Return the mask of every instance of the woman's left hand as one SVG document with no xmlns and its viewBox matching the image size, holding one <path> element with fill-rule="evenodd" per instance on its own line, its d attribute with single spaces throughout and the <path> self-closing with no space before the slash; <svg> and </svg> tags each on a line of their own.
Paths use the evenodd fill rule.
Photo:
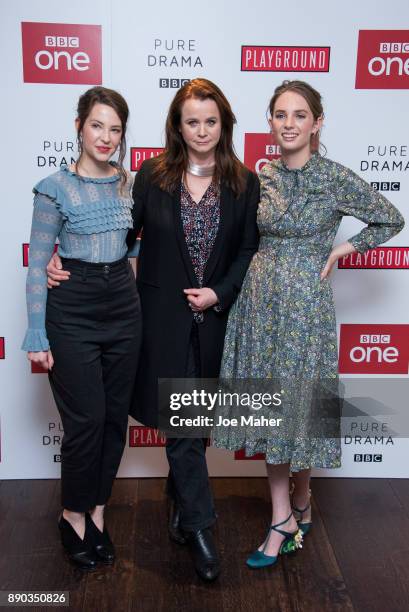
<svg viewBox="0 0 409 612">
<path fill-rule="evenodd" d="M 219 302 L 218 298 L 215 292 L 209 288 L 205 287 L 203 288 L 193 289 L 195 288 L 184 289 L 184 292 L 187 298 L 192 311 L 197 312 L 201 312 L 213 306 Z"/>
<path fill-rule="evenodd" d="M 320 279 L 323 280 L 328 277 L 331 272 L 334 265 L 340 257 L 343 257 L 349 254 L 356 252 L 355 248 L 350 242 L 345 242 L 333 248 L 331 252 L 325 265 L 320 274 Z"/>
</svg>

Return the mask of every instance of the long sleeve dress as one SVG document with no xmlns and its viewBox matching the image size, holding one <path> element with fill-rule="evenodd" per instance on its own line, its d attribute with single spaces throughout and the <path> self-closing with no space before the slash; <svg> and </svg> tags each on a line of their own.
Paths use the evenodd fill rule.
<svg viewBox="0 0 409 612">
<path fill-rule="evenodd" d="M 265 380 L 274 379 L 282 393 L 282 405 L 273 416 L 284 416 L 280 427 L 228 426 L 215 428 L 213 441 L 217 447 L 232 449 L 244 449 L 247 457 L 263 451 L 269 464 L 290 463 L 292 471 L 313 467 L 334 468 L 340 466 L 340 438 L 317 433 L 317 423 L 328 407 L 311 393 L 311 387 L 319 380 L 321 387 L 328 387 L 328 381 L 336 383 L 338 376 L 337 343 L 335 311 L 331 286 L 328 279 L 320 281 L 320 274 L 330 253 L 342 216 L 354 216 L 368 225 L 348 241 L 362 253 L 388 240 L 402 229 L 404 221 L 397 209 L 383 196 L 348 168 L 315 153 L 301 169 L 289 169 L 281 159 L 265 165 L 260 175 L 261 195 L 257 218 L 260 235 L 259 250 L 253 258 L 238 298 L 229 315 L 220 376 L 227 379 Z"/>
</svg>

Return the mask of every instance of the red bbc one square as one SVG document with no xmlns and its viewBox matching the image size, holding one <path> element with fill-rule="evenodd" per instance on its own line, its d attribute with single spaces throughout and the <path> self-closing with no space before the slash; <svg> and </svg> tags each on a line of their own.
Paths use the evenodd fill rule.
<svg viewBox="0 0 409 612">
<path fill-rule="evenodd" d="M 409 89 L 409 30 L 359 30 L 355 89 Z"/>
<path fill-rule="evenodd" d="M 31 363 L 31 373 L 34 374 L 47 374 L 48 372 L 48 370 L 44 369 L 39 365 L 33 362 L 29 362 Z"/>
<path fill-rule="evenodd" d="M 22 247 L 23 263 L 23 267 L 28 267 L 29 265 L 29 243 L 23 243 Z M 58 242 L 54 247 L 54 253 L 56 253 L 58 249 Z"/>
<path fill-rule="evenodd" d="M 259 173 L 265 164 L 272 160 L 281 157 L 281 152 L 280 148 L 276 143 L 270 133 L 245 133 L 244 150 L 244 164 L 253 172 Z"/>
<path fill-rule="evenodd" d="M 83 84 L 96 85 L 102 83 L 102 58 L 101 25 L 62 24 L 50 23 L 22 22 L 22 41 L 24 82 L 34 83 Z"/>
<path fill-rule="evenodd" d="M 409 324 L 341 324 L 340 334 L 339 373 L 352 374 L 375 374 L 379 375 L 390 374 L 408 374 L 409 362 Z"/>
<path fill-rule="evenodd" d="M 237 460 L 262 460 L 266 459 L 264 453 L 258 453 L 252 456 L 247 456 L 246 457 L 244 448 L 234 452 L 234 459 Z"/>
<path fill-rule="evenodd" d="M 5 359 L 5 341 L 4 337 L 0 337 L 0 359 Z"/>
</svg>

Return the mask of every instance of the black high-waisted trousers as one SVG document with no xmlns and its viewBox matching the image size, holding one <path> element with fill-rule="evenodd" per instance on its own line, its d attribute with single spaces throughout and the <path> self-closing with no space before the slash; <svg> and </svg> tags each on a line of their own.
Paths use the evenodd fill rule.
<svg viewBox="0 0 409 612">
<path fill-rule="evenodd" d="M 131 267 L 126 257 L 116 262 L 96 264 L 70 259 L 63 259 L 63 267 L 71 273 L 70 279 L 47 293 L 46 329 L 55 363 L 48 377 L 62 421 L 64 432 L 61 449 L 61 482 L 62 506 L 70 511 L 82 512 L 106 503 L 109 498 L 125 445 L 129 405 L 137 367 L 141 340 L 141 314 L 140 301 Z"/>
<path fill-rule="evenodd" d="M 197 438 L 167 438 L 166 452 L 170 468 L 167 483 L 167 494 L 176 500 L 181 512 L 180 525 L 185 532 L 204 529 L 214 524 L 216 520 L 215 508 L 209 480 L 205 452 L 206 454 L 207 439 Z M 200 350 L 197 324 L 193 322 L 185 371 L 185 378 L 200 378 Z"/>
</svg>

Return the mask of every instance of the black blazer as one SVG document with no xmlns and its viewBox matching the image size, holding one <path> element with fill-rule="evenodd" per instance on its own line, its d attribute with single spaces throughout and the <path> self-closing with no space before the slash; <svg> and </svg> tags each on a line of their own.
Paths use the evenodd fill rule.
<svg viewBox="0 0 409 612">
<path fill-rule="evenodd" d="M 143 324 L 142 349 L 133 398 L 131 413 L 137 420 L 148 426 L 157 426 L 157 378 L 184 378 L 193 315 L 182 289 L 198 287 L 184 235 L 180 206 L 180 188 L 170 195 L 151 182 L 152 160 L 147 160 L 142 165 L 136 177 L 133 188 L 134 205 L 133 209 L 134 229 L 128 240 L 130 246 L 142 228 L 142 235 L 137 271 L 137 283 L 141 299 Z M 212 288 L 218 296 L 220 313 L 211 308 L 204 312 L 204 323 L 198 323 L 201 363 L 201 376 L 207 378 L 217 377 L 219 373 L 228 313 L 229 309 L 239 292 L 249 264 L 258 247 L 259 238 L 256 219 L 259 196 L 259 181 L 255 174 L 249 171 L 245 190 L 237 199 L 226 185 L 221 185 L 219 226 L 214 245 L 205 269 L 203 286 Z"/>
</svg>

